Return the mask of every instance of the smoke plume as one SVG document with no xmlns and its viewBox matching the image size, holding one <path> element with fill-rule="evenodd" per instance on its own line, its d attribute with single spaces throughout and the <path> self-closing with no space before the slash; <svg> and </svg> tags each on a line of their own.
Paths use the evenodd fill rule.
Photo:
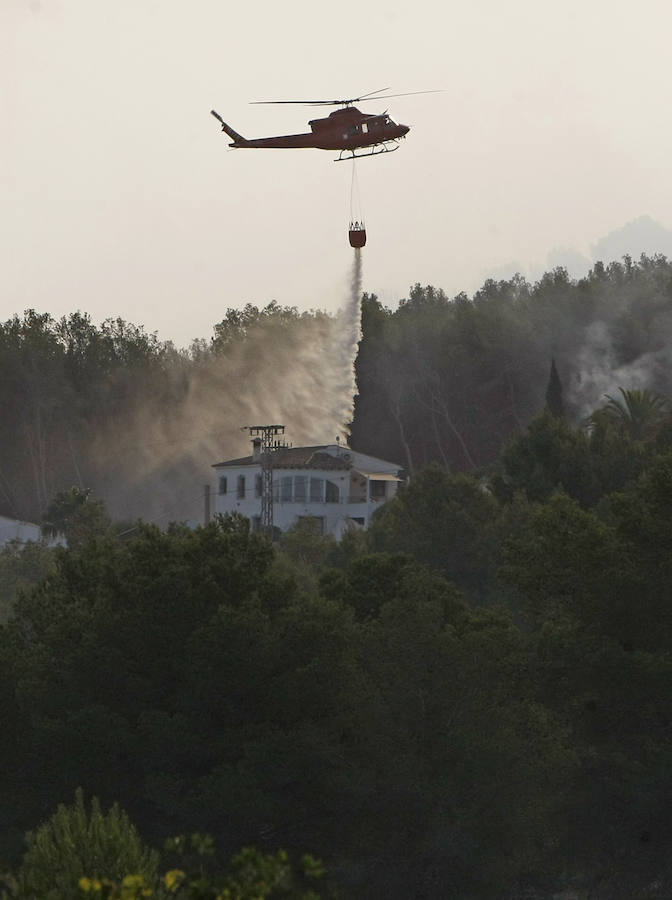
<svg viewBox="0 0 672 900">
<path fill-rule="evenodd" d="M 152 520 L 163 526 L 170 521 L 202 520 L 204 485 L 212 481 L 212 465 L 226 459 L 250 454 L 249 435 L 240 430 L 246 425 L 285 424 L 287 439 L 295 445 L 325 444 L 347 436 L 352 415 L 355 389 L 354 365 L 361 328 L 362 256 L 356 249 L 342 308 L 335 316 L 319 312 L 290 315 L 276 314 L 259 317 L 243 336 L 229 341 L 222 348 L 171 367 L 172 383 L 162 410 L 157 413 L 156 403 L 143 404 L 98 436 L 93 450 L 102 478 L 97 490 L 115 518 Z"/>
<path fill-rule="evenodd" d="M 613 333 L 608 323 L 596 321 L 586 328 L 583 344 L 577 347 L 571 366 L 576 373 L 574 381 L 570 386 L 570 400 L 582 419 L 587 417 L 604 403 L 607 395 L 615 394 L 620 387 L 625 390 L 648 389 L 668 396 L 672 391 L 672 380 L 670 376 L 672 360 L 672 318 L 662 314 L 656 318 L 655 325 L 659 346 L 646 350 L 626 363 L 619 361 Z"/>
</svg>

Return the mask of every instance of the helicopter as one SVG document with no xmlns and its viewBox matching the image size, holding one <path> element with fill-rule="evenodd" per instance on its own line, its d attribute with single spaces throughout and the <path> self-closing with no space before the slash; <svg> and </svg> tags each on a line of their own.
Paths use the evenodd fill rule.
<svg viewBox="0 0 672 900">
<path fill-rule="evenodd" d="M 246 148 L 312 148 L 340 151 L 337 161 L 373 156 L 398 149 L 398 141 L 408 133 L 410 127 L 393 121 L 386 111 L 381 114 L 365 114 L 355 107 L 355 103 L 374 101 L 420 93 L 428 93 L 432 91 L 418 91 L 399 94 L 382 94 L 390 88 L 383 88 L 358 97 L 345 100 L 281 101 L 254 101 L 263 104 L 297 104 L 311 106 L 341 106 L 326 117 L 309 120 L 311 132 L 251 139 L 246 139 L 227 124 L 214 109 L 210 112 L 221 124 L 222 130 L 233 139 L 229 146 L 235 149 Z M 365 152 L 357 153 L 365 148 Z"/>
</svg>

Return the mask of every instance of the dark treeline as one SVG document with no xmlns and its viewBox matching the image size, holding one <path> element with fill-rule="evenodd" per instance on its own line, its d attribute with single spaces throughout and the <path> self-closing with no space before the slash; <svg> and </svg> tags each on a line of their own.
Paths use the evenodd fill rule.
<svg viewBox="0 0 672 900">
<path fill-rule="evenodd" d="M 331 440 L 322 430 L 318 412 L 328 405 L 330 383 L 338 390 L 333 359 L 322 380 L 314 378 L 315 367 L 325 367 L 329 340 L 323 312 L 303 313 L 271 303 L 265 308 L 229 309 L 210 340 L 198 340 L 182 351 L 117 318 L 96 327 L 85 313 L 75 313 L 58 321 L 32 311 L 0 324 L 0 513 L 38 522 L 55 493 L 75 486 L 94 490 L 116 517 L 167 521 L 200 518 L 202 482 L 212 463 L 241 451 L 239 426 L 254 418 L 278 415 L 277 384 L 285 384 L 296 402 L 286 423 L 295 442 Z M 372 294 L 363 296 L 362 339 L 356 364 L 358 394 L 350 430 L 354 448 L 400 462 L 410 472 L 433 461 L 457 471 L 471 471 L 495 461 L 504 442 L 544 406 L 551 359 L 555 360 L 569 420 L 580 421 L 619 386 L 672 394 L 668 349 L 672 336 L 672 265 L 664 257 L 642 258 L 636 264 L 626 257 L 622 263 L 597 264 L 586 278 L 575 283 L 559 268 L 532 286 L 518 276 L 508 281 L 488 281 L 471 299 L 462 294 L 450 300 L 441 290 L 416 285 L 394 311 L 384 308 Z M 318 347 L 317 359 L 299 358 L 303 347 Z"/>
<path fill-rule="evenodd" d="M 117 518 L 143 518 L 162 522 L 202 518 L 202 491 L 212 464 L 240 447 L 240 425 L 278 413 L 263 404 L 277 405 L 276 385 L 281 378 L 296 406 L 289 406 L 293 424 L 300 433 L 301 416 L 318 419 L 326 397 L 302 395 L 299 387 L 313 361 L 306 349 L 325 344 L 332 320 L 322 312 L 303 313 L 271 303 L 261 310 L 249 304 L 242 310 L 229 309 L 209 341 L 199 340 L 182 351 L 133 325 L 116 318 L 95 327 L 88 315 L 78 312 L 58 320 L 31 310 L 0 325 L 1 405 L 0 514 L 39 522 L 52 497 L 73 486 L 94 490 Z M 273 367 L 259 364 L 272 357 Z"/>
<path fill-rule="evenodd" d="M 156 417 L 164 415 L 162 404 L 177 398 L 182 356 L 138 327 L 116 318 L 96 327 L 87 315 L 77 312 L 56 322 L 50 315 L 28 310 L 21 319 L 17 315 L 0 326 L 0 403 L 3 413 L 0 419 L 0 514 L 39 522 L 54 494 L 69 487 L 94 488 L 99 495 L 106 495 L 106 475 L 96 450 L 101 439 L 132 418 L 135 410 L 148 406 Z"/>
<path fill-rule="evenodd" d="M 651 394 L 630 392 L 623 403 L 597 412 L 589 433 L 546 411 L 508 445 L 487 479 L 433 465 L 421 470 L 379 514 L 370 530 L 335 543 L 306 531 L 289 532 L 275 548 L 238 517 L 197 528 L 144 526 L 118 537 L 99 503 L 90 498 L 59 506 L 70 547 L 51 551 L 45 579 L 22 591 L 0 636 L 0 856 L 18 866 L 22 834 L 42 822 L 80 786 L 107 806 L 118 800 L 154 847 L 174 833 L 210 833 L 225 857 L 245 845 L 312 853 L 321 858 L 345 897 L 547 898 L 571 888 L 590 898 L 669 897 L 672 890 L 672 607 L 672 426 Z M 6 550 L 1 563 L 8 569 L 22 560 Z"/>
<path fill-rule="evenodd" d="M 672 393 L 672 373 L 668 362 L 672 336 L 672 265 L 664 257 L 642 258 L 636 264 L 626 257 L 623 263 L 597 264 L 585 279 L 574 283 L 563 269 L 554 269 L 533 286 L 518 276 L 508 281 L 488 281 L 471 299 L 461 294 L 450 300 L 442 291 L 417 285 L 395 311 L 383 308 L 374 296 L 365 296 L 363 304 L 363 339 L 356 365 L 359 394 L 352 429 L 353 445 L 358 449 L 403 462 L 409 471 L 434 461 L 458 471 L 470 471 L 494 461 L 504 441 L 544 406 L 552 357 L 556 361 L 569 417 L 577 422 L 602 402 L 604 391 L 613 392 L 618 384 L 627 388 L 648 388 L 666 395 Z"/>
</svg>

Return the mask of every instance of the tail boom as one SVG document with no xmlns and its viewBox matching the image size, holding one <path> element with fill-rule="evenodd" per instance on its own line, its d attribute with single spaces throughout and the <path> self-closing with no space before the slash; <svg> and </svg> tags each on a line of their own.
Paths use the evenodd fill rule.
<svg viewBox="0 0 672 900">
<path fill-rule="evenodd" d="M 249 145 L 246 139 L 229 126 L 215 110 L 211 110 L 211 114 L 221 123 L 222 129 L 227 135 L 232 138 L 233 142 L 230 146 L 241 146 L 243 147 Z"/>
<path fill-rule="evenodd" d="M 246 139 L 229 126 L 215 110 L 211 110 L 211 114 L 220 122 L 222 129 L 232 140 L 231 147 L 236 148 L 294 148 L 319 147 L 315 140 L 315 136 L 311 133 L 277 136 L 264 138 Z"/>
</svg>

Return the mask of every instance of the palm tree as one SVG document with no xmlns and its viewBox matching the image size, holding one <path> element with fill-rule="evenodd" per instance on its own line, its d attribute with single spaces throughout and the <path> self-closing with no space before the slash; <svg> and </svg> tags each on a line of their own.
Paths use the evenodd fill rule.
<svg viewBox="0 0 672 900">
<path fill-rule="evenodd" d="M 626 429 L 631 438 L 638 440 L 643 440 L 649 436 L 660 423 L 667 413 L 668 405 L 665 398 L 646 389 L 640 389 L 626 390 L 619 388 L 622 397 L 618 398 L 605 394 L 608 401 L 598 412 L 619 423 Z"/>
</svg>

